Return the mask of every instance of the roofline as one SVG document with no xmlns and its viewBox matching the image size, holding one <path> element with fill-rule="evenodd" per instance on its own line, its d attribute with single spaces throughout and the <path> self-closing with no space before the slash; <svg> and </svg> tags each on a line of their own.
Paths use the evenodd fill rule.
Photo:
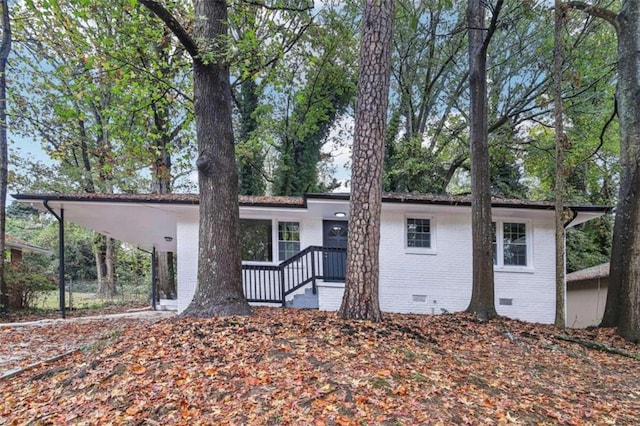
<svg viewBox="0 0 640 426">
<path fill-rule="evenodd" d="M 102 202 L 131 203 L 133 202 L 155 204 L 175 204 L 198 205 L 200 200 L 178 199 L 167 200 L 167 199 L 144 198 L 136 194 L 105 194 L 101 193 L 95 194 L 91 193 L 90 195 L 95 197 L 59 194 L 19 194 L 11 194 L 11 197 L 21 201 L 57 201 L 80 202 Z"/>
<path fill-rule="evenodd" d="M 383 194 L 382 201 L 386 203 L 405 204 L 442 205 L 471 207 L 471 200 L 452 199 L 429 199 L 411 198 L 411 194 Z M 555 204 L 552 202 L 535 202 L 524 200 L 513 200 L 497 199 L 491 203 L 493 208 L 529 209 L 542 210 L 555 210 Z M 305 205 L 307 199 L 345 200 L 349 200 L 349 194 L 341 193 L 311 193 L 305 195 Z M 613 209 L 608 206 L 594 205 L 567 205 L 566 207 L 579 212 L 584 212 L 607 213 Z M 456 197 L 454 196 L 442 195 L 437 197 Z M 425 194 L 420 196 L 426 197 L 429 195 Z"/>
<path fill-rule="evenodd" d="M 190 205 L 199 205 L 198 195 L 193 194 L 171 194 L 183 197 L 172 199 L 159 199 L 152 196 L 157 194 L 91 194 L 91 196 L 85 196 L 58 194 L 11 194 L 14 199 L 22 201 L 36 201 L 99 202 L 128 203 L 163 204 Z M 454 198 L 457 196 L 434 196 L 439 198 L 428 199 L 429 195 L 403 194 L 393 194 L 387 193 L 382 196 L 382 203 L 430 205 L 464 206 L 471 207 L 471 199 Z M 239 205 L 245 207 L 303 208 L 307 208 L 308 200 L 326 200 L 349 201 L 351 195 L 347 193 L 309 193 L 302 196 L 303 203 L 294 203 L 278 202 L 274 203 L 264 202 L 249 202 L 240 200 Z M 555 210 L 554 202 L 536 202 L 521 200 L 514 200 L 496 199 L 492 201 L 492 208 L 528 209 L 533 210 Z M 608 213 L 613 209 L 609 206 L 587 205 L 570 205 L 566 207 L 579 212 Z"/>
</svg>

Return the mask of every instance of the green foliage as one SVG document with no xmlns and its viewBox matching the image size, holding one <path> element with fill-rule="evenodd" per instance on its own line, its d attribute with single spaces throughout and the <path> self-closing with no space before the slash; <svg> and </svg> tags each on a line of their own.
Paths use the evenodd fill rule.
<svg viewBox="0 0 640 426">
<path fill-rule="evenodd" d="M 352 105 L 355 94 L 356 53 L 355 44 L 357 40 L 353 17 L 341 15 L 336 9 L 326 8 L 319 13 L 314 24 L 307 29 L 304 35 L 276 70 L 267 102 L 270 106 L 268 113 L 261 117 L 261 135 L 267 135 L 267 139 L 273 140 L 276 149 L 275 170 L 272 188 L 273 194 L 288 195 L 327 190 L 324 182 L 319 179 L 319 163 L 331 157 L 323 155 L 322 150 L 330 142 L 330 131 L 336 122 Z"/>
<path fill-rule="evenodd" d="M 51 167 L 39 165 L 30 167 L 38 173 L 12 177 L 22 190 L 47 189 L 81 192 L 139 191 L 146 186 L 149 193 L 148 175 L 139 171 L 151 166 L 152 178 L 165 173 L 169 182 L 173 176 L 167 156 L 173 157 L 173 164 L 186 165 L 182 158 L 193 154 L 192 144 L 184 144 L 189 140 L 191 116 L 186 88 L 190 87 L 188 61 L 172 39 L 147 13 L 140 13 L 127 1 L 108 2 L 99 0 L 62 2 L 34 0 L 21 5 L 18 12 L 22 17 L 15 29 L 17 36 L 26 41 L 17 47 L 12 73 L 30 77 L 18 80 L 12 85 L 11 100 L 21 110 L 12 121 L 13 131 L 39 141 L 55 162 L 55 171 L 48 171 Z"/>
<path fill-rule="evenodd" d="M 7 284 L 9 309 L 13 310 L 26 309 L 34 306 L 40 293 L 44 291 L 49 291 L 55 289 L 56 287 L 51 277 L 44 274 L 44 270 L 25 264 L 10 267 L 5 269 L 5 279 Z"/>
<path fill-rule="evenodd" d="M 604 263 L 609 261 L 611 252 L 612 230 L 612 219 L 609 217 L 604 217 L 586 223 L 575 228 L 570 228 L 567 233 L 567 272 L 572 272 Z"/>
</svg>

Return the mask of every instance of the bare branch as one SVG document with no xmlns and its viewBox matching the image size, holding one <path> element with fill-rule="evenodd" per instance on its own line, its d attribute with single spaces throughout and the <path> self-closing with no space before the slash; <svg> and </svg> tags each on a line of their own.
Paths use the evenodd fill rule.
<svg viewBox="0 0 640 426">
<path fill-rule="evenodd" d="M 165 23 L 165 25 L 169 28 L 182 44 L 193 59 L 197 61 L 199 54 L 199 50 L 196 43 L 191 36 L 174 16 L 161 4 L 155 0 L 139 0 L 142 5 L 143 5 Z"/>
<path fill-rule="evenodd" d="M 484 40 L 483 45 L 483 49 L 486 51 L 493 36 L 497 28 L 499 16 L 504 2 L 503 0 L 498 0 L 493 10 L 490 24 L 487 30 L 487 34 Z"/>
<path fill-rule="evenodd" d="M 251 6 L 261 7 L 261 8 L 274 11 L 304 12 L 313 10 L 314 6 L 312 1 L 301 7 L 289 6 L 285 5 L 273 6 L 269 5 L 266 1 L 260 0 L 241 0 L 241 2 Z"/>
<path fill-rule="evenodd" d="M 617 20 L 617 15 L 609 10 L 607 9 L 596 7 L 587 3 L 579 1 L 570 1 L 566 3 L 566 7 L 570 9 L 574 9 L 583 11 L 588 14 L 592 16 L 601 18 L 610 23 L 615 29 L 618 34 L 620 29 Z"/>
</svg>

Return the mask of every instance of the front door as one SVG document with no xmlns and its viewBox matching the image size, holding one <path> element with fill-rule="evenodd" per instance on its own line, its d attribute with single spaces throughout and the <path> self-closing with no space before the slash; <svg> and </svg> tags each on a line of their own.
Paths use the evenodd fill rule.
<svg viewBox="0 0 640 426">
<path fill-rule="evenodd" d="M 332 248 L 347 249 L 348 227 L 348 221 L 326 220 L 323 223 L 323 247 L 328 248 L 324 255 L 323 270 L 323 274 L 325 281 L 343 281 L 346 274 L 346 250 L 336 251 L 331 251 Z"/>
</svg>

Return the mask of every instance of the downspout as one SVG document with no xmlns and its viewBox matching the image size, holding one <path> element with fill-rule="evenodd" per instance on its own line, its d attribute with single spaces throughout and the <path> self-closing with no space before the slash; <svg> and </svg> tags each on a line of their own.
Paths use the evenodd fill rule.
<svg viewBox="0 0 640 426">
<path fill-rule="evenodd" d="M 151 253 L 151 269 L 152 291 L 152 308 L 154 311 L 157 310 L 156 302 L 158 293 L 157 288 L 157 255 L 155 246 L 154 246 Z"/>
<path fill-rule="evenodd" d="M 48 201 L 46 198 L 43 203 L 46 209 L 57 219 L 59 227 L 59 303 L 61 315 L 61 318 L 66 319 L 65 304 L 65 262 L 64 253 L 65 249 L 64 240 L 64 209 L 60 207 L 60 215 L 56 214 L 54 210 L 49 206 Z"/>
</svg>

